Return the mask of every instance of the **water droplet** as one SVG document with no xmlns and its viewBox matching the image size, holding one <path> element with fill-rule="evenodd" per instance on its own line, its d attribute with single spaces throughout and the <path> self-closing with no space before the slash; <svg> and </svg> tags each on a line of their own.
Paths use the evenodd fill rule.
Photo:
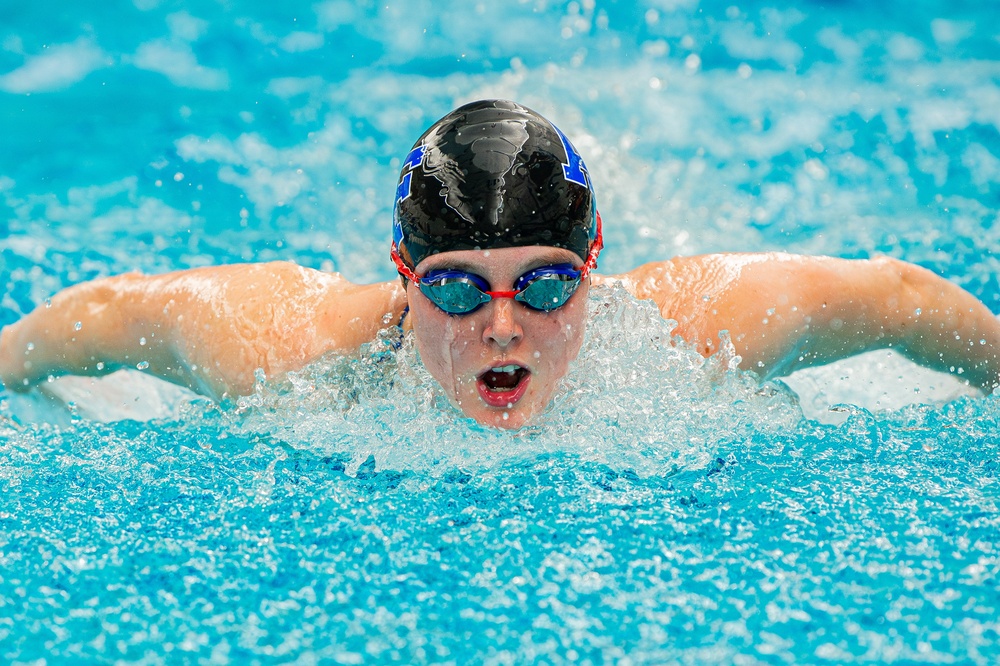
<svg viewBox="0 0 1000 666">
<path fill-rule="evenodd" d="M 74 329 L 79 332 L 82 328 L 82 321 L 78 321 L 74 324 Z"/>
<path fill-rule="evenodd" d="M 509 414 L 508 412 L 504 412 L 502 416 L 503 420 L 505 420 L 505 421 L 509 419 Z"/>
<path fill-rule="evenodd" d="M 105 364 L 102 362 L 98 362 L 96 365 L 96 369 L 99 371 L 101 371 L 105 368 Z"/>
<path fill-rule="evenodd" d="M 31 342 L 27 343 L 26 348 L 28 352 L 32 351 L 36 348 L 35 347 L 34 343 Z"/>
<path fill-rule="evenodd" d="M 44 301 L 45 305 L 46 308 L 50 308 L 52 304 L 50 298 L 46 298 Z"/>
<path fill-rule="evenodd" d="M 919 317 L 922 313 L 922 309 L 921 308 L 917 308 L 915 311 L 915 315 Z"/>
<path fill-rule="evenodd" d="M 533 357 L 537 359 L 541 357 L 541 352 L 536 350 L 533 354 Z M 984 341 L 983 341 L 984 343 L 986 342 Z"/>
<path fill-rule="evenodd" d="M 148 369 L 149 365 L 148 361 L 143 361 L 139 363 L 136 366 L 138 370 L 143 370 Z"/>
<path fill-rule="evenodd" d="M 979 341 L 980 345 L 986 345 L 987 341 L 984 339 L 982 339 Z"/>
<path fill-rule="evenodd" d="M 140 346 L 145 346 L 147 343 L 147 339 L 144 337 L 140 337 L 140 338 L 139 342 Z"/>
</svg>

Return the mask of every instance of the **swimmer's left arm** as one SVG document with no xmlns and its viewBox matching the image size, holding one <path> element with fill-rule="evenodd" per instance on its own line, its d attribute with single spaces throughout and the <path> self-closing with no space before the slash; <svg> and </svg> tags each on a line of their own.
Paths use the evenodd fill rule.
<svg viewBox="0 0 1000 666">
<path fill-rule="evenodd" d="M 960 376 L 988 392 L 1000 384 L 1000 322 L 984 304 L 962 288 L 916 265 L 889 258 L 858 260 L 776 254 L 724 254 L 680 259 L 637 269 L 648 284 L 658 284 L 661 292 L 651 294 L 665 316 L 679 321 L 678 333 L 708 355 L 715 351 L 718 332 L 728 330 L 737 353 L 742 357 L 741 367 L 754 370 L 765 377 L 784 375 L 805 367 L 820 365 L 873 349 L 894 348 L 921 365 Z"/>
</svg>

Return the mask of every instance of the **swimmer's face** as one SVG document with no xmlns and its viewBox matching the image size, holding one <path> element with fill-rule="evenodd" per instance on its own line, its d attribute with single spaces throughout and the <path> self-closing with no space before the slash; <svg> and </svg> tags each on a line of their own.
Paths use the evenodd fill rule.
<svg viewBox="0 0 1000 666">
<path fill-rule="evenodd" d="M 452 402 L 468 416 L 483 424 L 510 429 L 520 428 L 549 404 L 557 384 L 580 351 L 586 323 L 588 278 L 563 306 L 548 312 L 534 310 L 510 298 L 495 298 L 471 314 L 449 315 L 432 303 L 412 282 L 407 284 L 407 295 L 417 346 L 423 362 L 432 376 L 441 384 Z M 485 279 L 493 291 L 513 291 L 516 280 L 530 270 L 544 266 L 569 263 L 579 270 L 583 263 L 576 254 L 566 249 L 532 246 L 481 251 L 452 251 L 430 256 L 416 267 L 418 276 L 436 269 L 455 269 L 475 274 Z"/>
</svg>

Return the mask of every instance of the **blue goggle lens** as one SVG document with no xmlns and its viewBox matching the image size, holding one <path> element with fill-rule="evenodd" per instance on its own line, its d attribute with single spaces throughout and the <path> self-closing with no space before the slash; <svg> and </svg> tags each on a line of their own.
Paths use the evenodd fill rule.
<svg viewBox="0 0 1000 666">
<path fill-rule="evenodd" d="M 525 285 L 514 298 L 535 310 L 550 311 L 558 308 L 565 304 L 575 292 L 580 283 L 580 278 L 562 274 L 549 274 L 536 277 Z"/>
<path fill-rule="evenodd" d="M 467 276 L 442 277 L 424 278 L 433 281 L 427 282 L 421 280 L 419 287 L 422 293 L 438 307 L 448 314 L 464 314 L 473 312 L 492 298 L 488 295 Z"/>
</svg>

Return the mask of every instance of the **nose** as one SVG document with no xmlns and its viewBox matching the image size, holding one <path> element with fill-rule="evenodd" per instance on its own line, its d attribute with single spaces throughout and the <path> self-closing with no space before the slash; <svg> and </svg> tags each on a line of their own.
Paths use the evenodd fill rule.
<svg viewBox="0 0 1000 666">
<path fill-rule="evenodd" d="M 502 348 L 506 348 L 523 336 L 523 331 L 517 317 L 515 303 L 512 298 L 494 298 L 486 307 L 488 311 L 488 320 L 483 333 L 484 341 L 494 343 Z"/>
</svg>

